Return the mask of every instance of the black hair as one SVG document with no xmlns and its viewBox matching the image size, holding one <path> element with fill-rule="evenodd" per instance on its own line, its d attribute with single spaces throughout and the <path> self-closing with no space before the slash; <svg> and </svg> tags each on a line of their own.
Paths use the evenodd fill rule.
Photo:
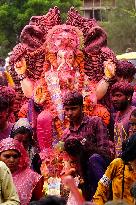
<svg viewBox="0 0 136 205">
<path fill-rule="evenodd" d="M 32 146 L 34 145 L 33 135 L 33 131 L 32 130 L 22 126 L 20 127 L 14 131 L 15 130 L 11 130 L 11 132 L 10 137 L 13 138 L 18 134 L 27 134 L 28 135 L 29 143 L 28 147 L 28 151 L 30 151 Z"/>
<path fill-rule="evenodd" d="M 1 73 L 0 78 L 0 85 L 3 86 L 8 86 L 8 82 L 6 77 L 5 72 L 0 71 L 0 75 Z"/>
<path fill-rule="evenodd" d="M 134 109 L 131 114 L 130 116 L 132 116 L 136 117 L 136 109 Z"/>
<path fill-rule="evenodd" d="M 11 132 L 11 133 L 10 137 L 13 138 L 18 134 L 28 134 L 28 138 L 29 137 L 31 142 L 32 142 L 32 138 L 33 134 L 32 130 L 27 128 L 23 126 L 19 127 L 19 128 L 15 130 L 13 129 Z"/>
<path fill-rule="evenodd" d="M 15 89 L 14 91 L 11 87 L 5 86 L 1 86 L 0 84 L 0 111 L 5 111 L 3 110 L 9 109 L 9 112 L 11 112 L 13 108 L 15 96 L 16 96 Z"/>
<path fill-rule="evenodd" d="M 5 96 L 1 96 L 0 94 L 0 111 L 4 111 L 9 108 L 9 102 L 8 102 L 6 97 Z"/>
<path fill-rule="evenodd" d="M 130 190 L 130 194 L 131 192 L 132 197 L 136 199 L 136 182 L 134 182 L 131 187 Z"/>
<path fill-rule="evenodd" d="M 66 106 L 74 106 L 78 105 L 83 106 L 83 97 L 81 93 L 77 91 L 68 91 L 65 95 L 63 99 L 63 105 Z"/>
<path fill-rule="evenodd" d="M 132 161 L 136 159 L 136 133 L 135 133 L 131 135 L 128 139 L 123 142 L 122 147 L 122 153 L 121 157 L 124 162 L 127 163 L 130 161 Z"/>
<path fill-rule="evenodd" d="M 65 199 L 64 199 L 61 197 L 60 197 L 53 195 L 52 196 L 50 195 L 47 196 L 42 198 L 38 201 L 34 201 L 29 204 L 32 205 L 66 205 L 66 203 Z"/>
<path fill-rule="evenodd" d="M 77 139 L 73 137 L 69 137 L 65 142 L 64 144 L 64 148 L 66 152 L 70 155 L 75 157 L 81 155 L 79 154 L 83 151 L 83 147 L 80 141 Z"/>
<path fill-rule="evenodd" d="M 135 75 L 136 71 L 136 69 L 134 65 L 130 62 L 129 62 L 126 60 L 120 60 L 117 62 L 116 71 L 116 75 L 119 77 L 123 77 L 127 79 L 127 78 L 131 78 Z"/>
<path fill-rule="evenodd" d="M 83 141 L 81 143 L 80 140 L 75 138 L 75 137 L 70 136 L 68 140 L 67 138 L 64 144 L 64 149 L 68 154 L 76 159 L 77 164 L 81 165 L 80 166 L 80 169 L 78 170 L 80 173 L 84 181 L 83 185 L 81 185 L 83 190 L 85 190 L 84 194 L 85 194 L 86 199 L 88 199 L 89 193 L 87 193 L 91 190 L 89 188 L 87 191 L 85 187 L 88 185 L 88 176 L 87 172 L 88 168 L 88 160 L 90 155 L 88 155 L 88 153 Z"/>
<path fill-rule="evenodd" d="M 120 92 L 127 96 L 131 96 L 132 98 L 134 90 L 132 86 L 128 83 L 127 82 L 121 81 L 122 82 L 118 82 L 113 85 L 111 89 L 111 93 L 112 95 L 116 92 Z"/>
</svg>

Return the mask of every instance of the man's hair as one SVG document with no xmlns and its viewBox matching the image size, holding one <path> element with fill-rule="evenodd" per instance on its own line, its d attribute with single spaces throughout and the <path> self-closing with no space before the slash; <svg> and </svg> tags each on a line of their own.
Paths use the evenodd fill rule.
<svg viewBox="0 0 136 205">
<path fill-rule="evenodd" d="M 83 97 L 81 93 L 77 91 L 68 91 L 65 95 L 63 99 L 63 105 L 66 106 L 74 106 L 78 105 L 82 106 L 83 104 Z"/>
<path fill-rule="evenodd" d="M 132 86 L 128 83 L 127 82 L 121 81 L 122 82 L 118 82 L 113 85 L 111 89 L 111 93 L 112 95 L 116 92 L 120 92 L 127 96 L 131 96 L 132 98 L 134 90 Z"/>
<path fill-rule="evenodd" d="M 9 108 L 11 110 L 13 107 L 15 95 L 15 91 L 11 88 L 7 86 L 0 86 L 0 111 L 3 111 Z"/>
<path fill-rule="evenodd" d="M 49 195 L 47 196 L 42 198 L 38 201 L 34 201 L 29 204 L 31 205 L 66 205 L 66 201 L 62 198 L 54 195 L 51 196 Z"/>
<path fill-rule="evenodd" d="M 9 108 L 9 104 L 7 100 L 8 99 L 3 96 L 0 96 L 0 111 L 4 111 Z"/>
<path fill-rule="evenodd" d="M 133 52 L 133 49 L 130 47 L 126 49 L 126 53 L 131 52 Z"/>
<path fill-rule="evenodd" d="M 122 153 L 121 157 L 124 162 L 127 163 L 136 159 L 136 133 L 133 134 L 133 135 L 123 142 L 122 147 Z"/>
<path fill-rule="evenodd" d="M 131 114 L 130 117 L 132 116 L 136 117 L 136 109 L 134 109 Z"/>
<path fill-rule="evenodd" d="M 109 201 L 106 203 L 104 204 L 107 205 L 128 205 L 128 203 L 123 200 L 112 200 L 114 201 Z"/>
<path fill-rule="evenodd" d="M 6 76 L 4 72 L 0 71 L 0 86 L 8 86 L 8 82 L 6 78 Z"/>
<path fill-rule="evenodd" d="M 126 60 L 120 60 L 117 62 L 116 71 L 116 75 L 119 77 L 123 77 L 127 79 L 127 78 L 131 78 L 135 75 L 136 71 L 136 69 L 134 65 L 130 62 L 129 62 Z"/>
<path fill-rule="evenodd" d="M 130 192 L 133 198 L 136 199 L 136 182 L 134 182 L 131 187 L 130 190 Z"/>
<path fill-rule="evenodd" d="M 74 156 L 78 156 L 81 152 L 83 148 L 82 144 L 81 144 L 80 140 L 75 137 L 70 136 L 69 138 L 68 136 L 68 140 L 67 138 L 64 144 L 64 148 L 66 152 L 70 155 L 76 157 Z"/>
</svg>

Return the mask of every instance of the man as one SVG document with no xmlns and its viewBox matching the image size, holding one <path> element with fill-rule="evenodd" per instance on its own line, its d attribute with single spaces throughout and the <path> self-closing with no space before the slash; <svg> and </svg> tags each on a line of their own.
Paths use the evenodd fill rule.
<svg viewBox="0 0 136 205">
<path fill-rule="evenodd" d="M 17 205 L 21 204 L 19 203 L 19 199 L 17 193 L 15 189 L 10 171 L 7 166 L 6 166 L 4 162 L 0 161 L 0 188 L 1 186 L 0 191 L 0 204 L 3 205 Z"/>
<path fill-rule="evenodd" d="M 98 83 L 96 87 L 96 91 L 97 99 L 102 105 L 106 106 L 108 110 L 112 113 L 114 112 L 114 108 L 113 108 L 110 96 L 111 90 L 112 85 L 123 80 L 124 81 L 131 83 L 133 81 L 135 73 L 136 73 L 136 69 L 134 65 L 132 63 L 125 60 L 119 60 L 116 65 L 111 61 L 109 60 L 105 62 L 104 63 L 104 71 L 105 75 L 103 77 Z M 112 114 L 111 113 L 110 119 L 110 123 L 108 126 L 110 138 L 111 141 L 114 141 L 114 124 L 112 116 Z M 133 96 L 132 103 L 134 105 L 136 105 L 136 96 L 135 92 Z"/>
<path fill-rule="evenodd" d="M 99 82 L 98 83 L 96 88 L 97 98 L 101 103 L 105 105 L 111 110 L 112 106 L 109 96 L 111 90 L 111 86 L 117 82 L 124 81 L 130 83 L 134 80 L 134 76 L 136 72 L 136 68 L 135 67 L 132 63 L 127 61 L 128 60 L 119 60 L 116 65 L 112 62 L 110 60 L 105 62 L 104 63 L 104 71 L 105 75 L 101 81 Z"/>
<path fill-rule="evenodd" d="M 11 114 L 13 107 L 15 95 L 15 91 L 9 87 L 5 86 L 0 86 L 0 140 L 1 140 L 8 137 L 10 135 L 13 124 L 13 123 L 8 122 L 10 121 Z"/>
<path fill-rule="evenodd" d="M 124 81 L 122 81 L 114 84 L 111 89 L 111 93 L 112 97 L 111 96 L 113 106 L 114 108 L 117 112 L 115 115 L 114 132 L 114 139 L 116 156 L 118 157 L 121 153 L 122 146 L 122 142 L 128 137 L 129 125 L 129 119 L 132 112 L 135 108 L 135 107 L 131 105 L 133 93 L 134 91 L 132 86 L 128 83 Z"/>
<path fill-rule="evenodd" d="M 130 136 L 135 133 L 136 133 L 136 109 L 134 109 L 131 114 L 130 116 L 129 123 L 129 136 Z"/>
<path fill-rule="evenodd" d="M 65 95 L 63 103 L 64 105 L 65 114 L 70 121 L 70 126 L 64 133 L 63 137 L 65 150 L 73 157 L 79 162 L 79 172 L 81 173 L 84 180 L 84 188 L 83 193 L 86 200 L 90 200 L 95 192 L 97 187 L 97 183 L 102 176 L 109 162 L 110 153 L 109 146 L 109 142 L 106 128 L 101 119 L 101 118 L 95 116 L 91 117 L 85 116 L 83 113 L 83 97 L 79 92 L 73 91 L 74 92 L 69 92 Z"/>
</svg>

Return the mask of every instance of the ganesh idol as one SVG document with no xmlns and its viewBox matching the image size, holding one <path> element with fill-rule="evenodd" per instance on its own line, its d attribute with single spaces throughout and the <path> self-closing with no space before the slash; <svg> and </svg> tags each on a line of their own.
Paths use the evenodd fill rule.
<svg viewBox="0 0 136 205">
<path fill-rule="evenodd" d="M 114 55 L 106 47 L 106 39 L 105 35 L 97 25 L 96 22 L 85 20 L 80 17 L 78 13 L 71 10 L 68 21 L 64 24 L 60 25 L 58 9 L 54 7 L 46 16 L 38 17 L 32 17 L 30 24 L 25 27 L 22 32 L 21 35 L 22 42 L 13 49 L 14 61 L 14 71 L 15 81 L 18 77 L 24 96 L 28 99 L 26 104 L 23 105 L 19 113 L 19 117 L 26 115 L 31 123 L 33 128 L 36 130 L 38 143 L 41 151 L 46 148 L 50 148 L 60 141 L 64 130 L 69 124 L 68 120 L 64 114 L 63 107 L 63 97 L 66 92 L 70 90 L 78 90 L 84 95 L 84 109 L 87 114 L 92 115 L 99 115 L 99 110 L 101 110 L 103 120 L 108 124 L 110 116 L 106 108 L 97 105 L 96 87 L 97 83 L 101 78 L 104 72 L 101 65 L 102 61 L 109 59 L 110 57 L 114 59 Z M 104 39 L 103 42 L 99 42 L 99 46 L 87 46 L 87 36 L 89 32 L 86 27 L 87 24 L 88 25 L 95 28 L 90 28 L 91 32 L 90 35 L 96 35 L 96 33 L 102 34 Z M 69 25 L 79 20 L 77 19 L 82 19 L 82 22 L 78 23 L 80 26 Z M 92 67 L 89 72 L 93 74 L 86 75 L 89 63 Z M 75 18 L 74 15 L 79 16 L 70 23 L 71 18 Z M 49 25 L 54 21 L 54 25 Z M 97 39 L 92 37 L 92 41 Z M 81 29 L 81 24 L 84 29 Z M 97 73 L 97 78 L 94 74 Z M 92 42 L 93 45 L 97 43 Z M 20 56 L 17 59 L 16 56 Z"/>
<path fill-rule="evenodd" d="M 59 25 L 54 27 L 49 31 L 44 44 L 45 48 L 45 59 L 43 71 L 41 79 L 36 82 L 30 79 L 26 76 L 26 72 L 27 68 L 25 59 L 23 58 L 15 64 L 15 69 L 20 78 L 22 77 L 21 84 L 24 95 L 28 98 L 33 98 L 35 103 L 39 105 L 44 108 L 37 117 L 37 136 L 39 144 L 41 150 L 47 147 L 51 147 L 52 143 L 56 143 L 60 138 L 62 134 L 65 127 L 67 121 L 64 117 L 63 108 L 63 104 L 62 100 L 65 93 L 69 90 L 73 90 L 75 89 L 83 93 L 83 97 L 88 96 L 93 97 L 95 103 L 96 99 L 95 94 L 95 90 L 84 71 L 84 63 L 83 54 L 81 50 L 83 46 L 83 35 L 81 31 L 77 28 L 73 26 L 69 26 L 64 24 L 65 25 Z"/>
</svg>

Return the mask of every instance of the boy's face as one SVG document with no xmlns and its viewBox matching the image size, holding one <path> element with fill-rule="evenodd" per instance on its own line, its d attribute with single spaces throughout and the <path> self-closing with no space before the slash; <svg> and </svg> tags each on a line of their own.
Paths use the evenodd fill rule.
<svg viewBox="0 0 136 205">
<path fill-rule="evenodd" d="M 65 114 L 70 120 L 71 121 L 75 122 L 76 120 L 77 122 L 78 118 L 79 120 L 82 114 L 82 106 L 78 105 L 74 106 L 64 106 L 65 112 Z"/>
<path fill-rule="evenodd" d="M 136 117 L 132 115 L 130 118 L 129 123 L 130 124 L 129 131 L 129 136 L 130 136 L 135 133 L 136 133 Z"/>
</svg>

